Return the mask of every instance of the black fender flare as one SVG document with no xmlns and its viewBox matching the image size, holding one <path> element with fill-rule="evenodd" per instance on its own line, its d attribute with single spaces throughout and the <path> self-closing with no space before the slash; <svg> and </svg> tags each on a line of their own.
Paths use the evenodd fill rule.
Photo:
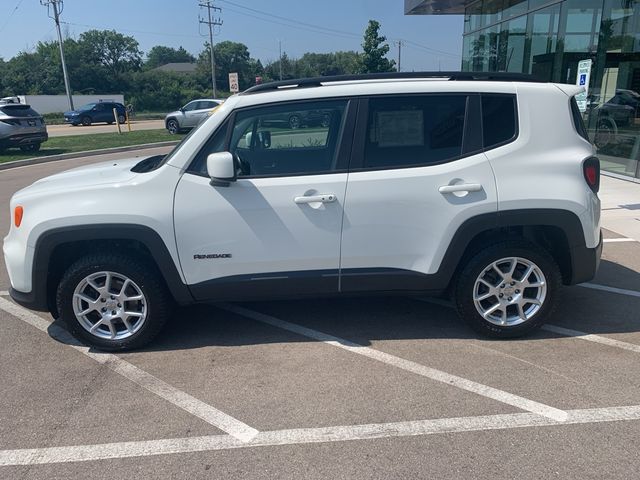
<svg viewBox="0 0 640 480">
<path fill-rule="evenodd" d="M 49 264 L 55 248 L 64 244 L 82 241 L 107 241 L 111 240 L 136 241 L 145 246 L 148 250 L 172 295 L 179 304 L 188 304 L 193 302 L 193 297 L 188 287 L 182 280 L 177 267 L 166 245 L 158 233 L 149 227 L 135 224 L 124 224 L 108 223 L 110 224 L 77 225 L 52 229 L 45 232 L 36 240 L 32 269 L 32 289 L 30 293 L 24 293 L 13 290 L 12 295 L 19 303 L 24 304 L 35 310 L 50 311 L 48 303 L 48 292 Z"/>
</svg>

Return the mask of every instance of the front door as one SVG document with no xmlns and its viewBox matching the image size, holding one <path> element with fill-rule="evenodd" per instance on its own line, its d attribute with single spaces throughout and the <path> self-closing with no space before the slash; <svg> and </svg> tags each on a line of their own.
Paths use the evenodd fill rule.
<svg viewBox="0 0 640 480">
<path fill-rule="evenodd" d="M 347 100 L 324 102 L 308 102 L 240 110 L 222 125 L 195 159 L 178 184 L 175 196 L 174 214 L 176 237 L 182 270 L 194 295 L 198 300 L 274 297 L 295 294 L 337 292 L 340 240 L 344 200 L 347 177 L 346 168 L 351 140 L 346 125 L 349 107 Z M 206 158 L 211 152 L 231 151 L 238 163 L 238 178 L 228 186 L 212 186 L 206 171 Z M 288 124 L 276 121 L 294 112 L 302 118 L 319 109 L 329 116 L 329 122 L 292 129 Z"/>
</svg>

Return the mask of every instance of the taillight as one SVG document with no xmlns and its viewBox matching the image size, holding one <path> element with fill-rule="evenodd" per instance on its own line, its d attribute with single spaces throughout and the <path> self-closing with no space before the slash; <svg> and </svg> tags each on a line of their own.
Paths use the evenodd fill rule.
<svg viewBox="0 0 640 480">
<path fill-rule="evenodd" d="M 23 218 L 23 207 L 19 205 L 15 207 L 14 212 L 14 224 L 17 228 L 18 227 L 20 226 Z"/>
<path fill-rule="evenodd" d="M 600 181 L 600 163 L 598 157 L 590 157 L 583 162 L 583 172 L 585 180 L 590 189 L 595 193 L 598 193 L 599 189 Z"/>
</svg>

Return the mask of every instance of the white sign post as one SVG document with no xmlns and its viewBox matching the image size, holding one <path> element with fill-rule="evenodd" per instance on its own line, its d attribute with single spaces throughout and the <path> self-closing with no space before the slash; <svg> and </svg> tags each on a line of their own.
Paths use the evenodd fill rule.
<svg viewBox="0 0 640 480">
<path fill-rule="evenodd" d="M 239 91 L 238 73 L 229 73 L 229 80 L 230 92 L 234 93 L 238 93 Z"/>
<path fill-rule="evenodd" d="M 578 69 L 577 74 L 576 85 L 581 86 L 585 88 L 584 92 L 577 95 L 576 99 L 579 109 L 582 113 L 586 112 L 587 108 L 587 99 L 590 79 L 592 64 L 592 59 L 583 60 L 578 63 Z"/>
</svg>

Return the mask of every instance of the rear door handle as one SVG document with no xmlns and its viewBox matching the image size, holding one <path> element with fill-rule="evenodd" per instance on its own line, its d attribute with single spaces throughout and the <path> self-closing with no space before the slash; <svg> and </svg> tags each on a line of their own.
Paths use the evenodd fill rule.
<svg viewBox="0 0 640 480">
<path fill-rule="evenodd" d="M 303 196 L 299 196 L 294 198 L 294 202 L 297 204 L 322 203 L 330 203 L 336 200 L 336 194 L 316 194 L 318 195 Z"/>
<path fill-rule="evenodd" d="M 456 184 L 454 185 L 447 185 L 439 187 L 438 191 L 443 194 L 459 192 L 476 192 L 482 190 L 482 184 Z"/>
</svg>

